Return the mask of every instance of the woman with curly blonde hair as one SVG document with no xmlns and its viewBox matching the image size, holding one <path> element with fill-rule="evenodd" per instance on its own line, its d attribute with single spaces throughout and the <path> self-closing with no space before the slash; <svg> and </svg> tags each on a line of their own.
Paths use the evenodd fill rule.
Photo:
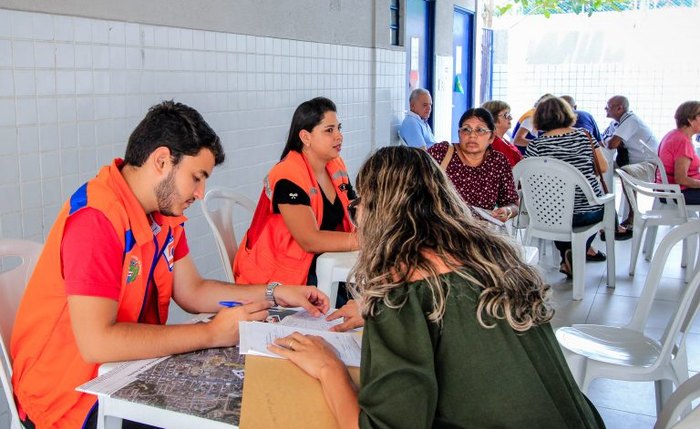
<svg viewBox="0 0 700 429">
<path fill-rule="evenodd" d="M 278 340 L 269 349 L 287 358 L 321 382 L 324 395 L 341 428 L 369 427 L 398 428 L 462 427 L 543 428 L 604 428 L 601 417 L 575 384 L 549 324 L 553 312 L 547 303 L 548 289 L 534 267 L 525 264 L 516 246 L 477 223 L 440 168 L 425 151 L 403 147 L 382 148 L 366 161 L 357 177 L 358 198 L 353 203 L 361 251 L 354 271 L 356 284 L 354 292 L 365 321 L 362 349 L 361 387 L 357 393 L 335 351 L 319 337 L 296 334 Z"/>
</svg>

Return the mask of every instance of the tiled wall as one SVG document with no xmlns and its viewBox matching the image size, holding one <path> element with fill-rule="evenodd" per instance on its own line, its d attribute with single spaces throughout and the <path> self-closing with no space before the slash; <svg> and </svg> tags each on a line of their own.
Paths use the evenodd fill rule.
<svg viewBox="0 0 700 429">
<path fill-rule="evenodd" d="M 539 96 L 547 92 L 557 95 L 569 94 L 575 97 L 578 107 L 593 114 L 602 129 L 609 125 L 604 109 L 607 99 L 616 94 L 627 95 L 632 110 L 649 125 L 659 140 L 675 126 L 673 115 L 679 103 L 700 98 L 700 57 L 688 51 L 690 40 L 698 40 L 697 21 L 700 5 L 692 8 L 679 8 L 645 11 L 596 13 L 591 16 L 559 15 L 546 19 L 540 16 L 521 17 L 501 20 L 496 33 L 494 51 L 493 97 L 510 103 L 515 119 L 532 106 Z"/>
<path fill-rule="evenodd" d="M 80 185 L 114 157 L 122 156 L 129 134 L 151 105 L 172 98 L 197 108 L 222 138 L 228 160 L 216 170 L 208 186 L 229 186 L 257 200 L 264 174 L 279 159 L 293 111 L 300 102 L 322 94 L 336 101 L 346 138 L 342 154 L 353 176 L 368 153 L 374 148 L 394 143 L 397 125 L 403 117 L 405 53 L 401 51 L 346 46 L 64 16 L 0 10 L 0 238 L 22 238 L 43 241 L 63 201 Z M 197 204 L 189 210 L 188 234 L 192 253 L 202 274 L 219 278 L 222 274 L 211 236 Z"/>
</svg>

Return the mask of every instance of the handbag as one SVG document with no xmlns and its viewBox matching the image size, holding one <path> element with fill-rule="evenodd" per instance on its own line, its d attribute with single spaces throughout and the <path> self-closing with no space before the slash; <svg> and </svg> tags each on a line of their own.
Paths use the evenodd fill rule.
<svg viewBox="0 0 700 429">
<path fill-rule="evenodd" d="M 599 177 L 599 181 L 605 194 L 609 193 L 606 182 L 603 177 L 602 170 L 598 159 L 595 155 L 595 151 L 597 148 L 589 132 L 585 130 L 583 130 L 589 140 L 591 146 L 592 152 L 592 157 L 595 175 Z"/>
</svg>

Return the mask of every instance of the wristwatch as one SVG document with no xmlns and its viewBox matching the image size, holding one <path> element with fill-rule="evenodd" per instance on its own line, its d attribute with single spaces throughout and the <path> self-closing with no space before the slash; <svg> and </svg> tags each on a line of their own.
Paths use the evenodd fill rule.
<svg viewBox="0 0 700 429">
<path fill-rule="evenodd" d="M 283 285 L 279 282 L 275 282 L 273 281 L 268 284 L 266 288 L 265 297 L 268 302 L 272 303 L 273 306 L 277 306 L 277 303 L 274 296 L 274 292 L 275 288 L 281 285 Z"/>
</svg>

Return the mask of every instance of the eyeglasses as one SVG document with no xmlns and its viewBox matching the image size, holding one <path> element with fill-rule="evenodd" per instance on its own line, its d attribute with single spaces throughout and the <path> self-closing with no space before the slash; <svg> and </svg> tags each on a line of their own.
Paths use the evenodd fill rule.
<svg viewBox="0 0 700 429">
<path fill-rule="evenodd" d="M 469 127 L 464 127 L 459 129 L 459 132 L 463 134 L 468 136 L 474 133 L 478 136 L 483 136 L 491 132 L 491 130 L 484 128 L 479 128 L 473 129 Z"/>
<path fill-rule="evenodd" d="M 353 225 L 357 227 L 358 226 L 357 221 L 356 214 L 357 216 L 357 208 L 361 201 L 361 197 L 358 196 L 358 197 L 352 200 L 348 205 L 347 209 L 349 217 L 350 220 Z"/>
<path fill-rule="evenodd" d="M 512 119 L 512 115 L 509 113 L 502 113 L 497 115 L 497 116 L 501 117 L 507 120 L 511 120 Z"/>
</svg>

